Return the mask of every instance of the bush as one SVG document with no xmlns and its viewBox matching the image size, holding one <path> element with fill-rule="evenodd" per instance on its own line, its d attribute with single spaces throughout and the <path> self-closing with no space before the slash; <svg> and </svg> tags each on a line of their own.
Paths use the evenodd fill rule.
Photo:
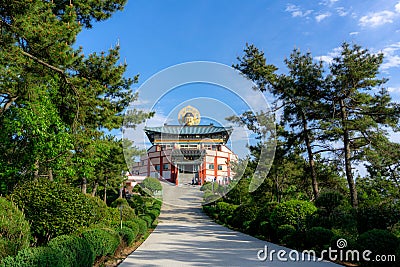
<svg viewBox="0 0 400 267">
<path fill-rule="evenodd" d="M 13 257 L 9 256 L 9 257 L 4 258 L 0 265 L 0 267 L 60 267 L 66 267 L 68 263 L 64 261 L 65 259 L 59 255 L 57 251 L 49 247 L 37 247 L 33 248 L 29 248 L 19 251 L 17 255 Z"/>
<path fill-rule="evenodd" d="M 123 226 L 126 227 L 130 228 L 133 232 L 135 237 L 136 238 L 139 233 L 139 225 L 136 223 L 132 221 L 125 221 L 127 222 L 123 222 Z"/>
<path fill-rule="evenodd" d="M 53 238 L 60 235 L 73 233 L 77 229 L 87 227 L 92 224 L 100 222 L 107 218 L 101 218 L 105 209 L 99 210 L 97 208 L 99 203 L 92 198 L 85 195 L 75 188 L 45 179 L 41 178 L 36 180 L 22 184 L 16 188 L 11 196 L 19 208 L 23 210 L 27 219 L 31 224 L 31 232 L 37 239 L 39 244 L 44 243 Z"/>
<path fill-rule="evenodd" d="M 49 241 L 48 246 L 57 252 L 58 256 L 57 256 L 60 260 L 62 257 L 65 266 L 74 267 L 89 267 L 93 266 L 95 258 L 92 250 L 88 242 L 84 239 L 77 236 L 67 235 L 63 235 L 55 238 Z"/>
<path fill-rule="evenodd" d="M 218 202 L 216 206 L 216 211 L 218 212 L 220 220 L 225 223 L 226 223 L 230 222 L 235 211 L 238 207 L 238 205 L 234 205 L 229 203 L 223 202 Z"/>
<path fill-rule="evenodd" d="M 153 220 L 151 216 L 147 215 L 141 215 L 140 218 L 146 222 L 148 228 L 151 228 L 153 223 Z"/>
<path fill-rule="evenodd" d="M 315 206 L 325 211 L 328 215 L 332 214 L 333 211 L 342 204 L 344 199 L 343 195 L 337 192 L 333 191 L 329 192 L 325 192 L 321 193 L 315 201 Z"/>
<path fill-rule="evenodd" d="M 134 242 L 137 234 L 137 232 L 135 233 L 131 228 L 124 226 L 122 228 L 118 228 L 116 229 L 118 233 L 121 237 L 124 242 L 125 242 L 127 246 L 131 246 Z"/>
<path fill-rule="evenodd" d="M 157 178 L 150 177 L 146 177 L 141 184 L 142 188 L 148 193 L 150 193 L 150 195 L 154 195 L 157 191 L 161 191 L 162 190 L 162 186 L 160 182 Z"/>
<path fill-rule="evenodd" d="M 332 231 L 323 227 L 314 227 L 306 231 L 306 239 L 305 244 L 306 246 L 315 250 L 320 251 L 329 247 L 331 240 L 332 239 L 334 235 Z"/>
<path fill-rule="evenodd" d="M 160 211 L 153 209 L 152 209 L 148 211 L 147 214 L 148 215 L 151 217 L 153 221 L 159 216 L 160 212 Z"/>
<path fill-rule="evenodd" d="M 370 250 L 372 253 L 370 256 L 371 259 L 378 255 L 395 255 L 397 251 L 396 251 L 399 245 L 399 240 L 393 234 L 386 230 L 377 229 L 373 229 L 364 233 L 360 235 L 357 241 L 358 246 L 360 251 Z M 382 262 L 366 262 L 364 266 L 399 266 L 395 264 L 397 263 Z"/>
<path fill-rule="evenodd" d="M 89 229 L 85 231 L 81 234 L 84 239 L 88 242 L 91 248 L 94 253 L 95 257 L 99 257 L 109 255 L 113 255 L 118 247 L 120 243 L 120 239 L 117 233 L 109 229 L 108 230 L 104 229 L 94 228 L 96 229 Z"/>
<path fill-rule="evenodd" d="M 293 236 L 296 231 L 296 229 L 291 225 L 285 224 L 280 226 L 279 226 L 277 230 L 277 237 L 278 237 L 280 242 L 284 244 L 286 244 L 289 239 Z"/>
<path fill-rule="evenodd" d="M 30 237 L 30 225 L 26 220 L 24 215 L 12 202 L 8 201 L 4 198 L 0 197 L 0 260 L 5 257 L 11 255 L 11 256 L 16 255 L 19 250 L 29 247 Z"/>
<path fill-rule="evenodd" d="M 120 211 L 122 205 L 122 220 L 124 221 L 128 221 L 134 219 L 136 216 L 134 209 L 133 210 L 126 199 L 118 199 L 111 203 L 111 208 L 110 208 L 114 218 L 116 217 L 118 218 L 117 221 L 118 223 L 120 220 Z M 118 214 L 118 216 L 115 215 Z"/>
<path fill-rule="evenodd" d="M 256 219 L 257 213 L 258 208 L 252 203 L 248 204 L 244 204 L 240 206 L 236 209 L 232 219 L 232 226 L 240 229 L 244 231 L 248 231 L 250 226 L 250 223 Z"/>
<path fill-rule="evenodd" d="M 386 229 L 394 225 L 400 221 L 400 210 L 396 206 L 387 204 L 382 205 L 368 206 L 359 207 L 357 211 L 357 227 L 360 234 L 373 229 Z"/>
<path fill-rule="evenodd" d="M 148 227 L 147 226 L 147 222 L 140 218 L 136 218 L 132 220 L 132 221 L 138 225 L 139 230 L 138 234 L 142 235 L 142 236 L 146 234 L 147 232 Z"/>
<path fill-rule="evenodd" d="M 292 200 L 278 204 L 272 212 L 270 219 L 272 225 L 275 230 L 281 225 L 288 224 L 294 226 L 298 230 L 305 230 L 306 221 L 307 217 L 315 213 L 317 209 L 311 202 L 298 200 Z"/>
</svg>

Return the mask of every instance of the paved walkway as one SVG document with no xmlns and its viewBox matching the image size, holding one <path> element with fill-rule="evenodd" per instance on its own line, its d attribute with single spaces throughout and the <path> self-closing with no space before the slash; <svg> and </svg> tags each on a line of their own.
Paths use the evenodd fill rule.
<svg viewBox="0 0 400 267">
<path fill-rule="evenodd" d="M 201 193 L 197 187 L 189 186 L 176 187 L 163 183 L 163 193 L 164 202 L 158 225 L 154 232 L 146 239 L 144 243 L 123 262 L 118 266 L 122 267 L 143 266 L 169 266 L 173 267 L 184 266 L 264 266 L 273 267 L 277 266 L 294 267 L 328 267 L 341 266 L 326 262 L 284 262 L 276 260 L 270 261 L 259 261 L 256 253 L 268 245 L 268 251 L 283 249 L 287 249 L 226 228 L 213 222 L 201 212 Z"/>
</svg>

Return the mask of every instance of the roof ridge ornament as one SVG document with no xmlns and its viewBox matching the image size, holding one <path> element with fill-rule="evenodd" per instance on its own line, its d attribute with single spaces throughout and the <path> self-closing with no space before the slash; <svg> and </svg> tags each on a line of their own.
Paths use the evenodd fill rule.
<svg viewBox="0 0 400 267">
<path fill-rule="evenodd" d="M 189 105 L 180 110 L 178 114 L 178 121 L 180 125 L 184 126 L 188 126 L 199 125 L 201 119 L 199 111 L 196 108 Z"/>
</svg>

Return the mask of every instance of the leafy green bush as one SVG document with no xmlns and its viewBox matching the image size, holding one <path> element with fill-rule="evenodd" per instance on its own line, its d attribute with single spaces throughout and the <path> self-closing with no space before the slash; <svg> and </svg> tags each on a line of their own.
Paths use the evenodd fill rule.
<svg viewBox="0 0 400 267">
<path fill-rule="evenodd" d="M 20 209 L 23 209 L 27 219 L 31 224 L 31 233 L 36 237 L 39 244 L 44 243 L 53 238 L 60 235 L 73 233 L 77 229 L 87 227 L 92 224 L 101 222 L 104 218 L 101 217 L 105 211 L 103 206 L 100 211 L 96 209 L 100 204 L 89 197 L 83 194 L 78 190 L 65 184 L 55 182 L 42 178 L 19 185 L 11 196 Z"/>
<path fill-rule="evenodd" d="M 117 228 L 116 230 L 121 237 L 124 242 L 125 242 L 127 246 L 131 246 L 134 242 L 136 237 L 137 232 L 135 235 L 134 229 L 133 231 L 131 228 L 124 226 L 121 228 Z"/>
<path fill-rule="evenodd" d="M 112 215 L 113 213 L 113 218 L 118 218 L 117 221 L 118 222 L 120 221 L 120 217 L 121 207 L 122 205 L 122 221 L 129 221 L 135 218 L 136 216 L 135 212 L 131 207 L 128 202 L 125 198 L 118 198 L 118 199 L 111 203 L 111 208 L 110 208 Z M 118 216 L 115 215 L 118 214 Z"/>
<path fill-rule="evenodd" d="M 315 206 L 325 211 L 327 215 L 329 215 L 338 207 L 343 203 L 344 199 L 343 195 L 337 192 L 333 191 L 328 191 L 330 192 L 325 192 L 321 193 L 315 201 Z"/>
<path fill-rule="evenodd" d="M 82 232 L 82 236 L 89 244 L 91 248 L 94 253 L 95 257 L 99 257 L 109 255 L 113 255 L 120 244 L 120 240 L 119 235 L 115 232 L 109 229 L 102 229 L 96 228 L 94 229 L 89 229 Z"/>
<path fill-rule="evenodd" d="M 206 182 L 200 187 L 200 191 L 204 191 L 205 193 L 205 191 L 218 192 L 219 188 L 219 184 L 215 182 L 214 183 L 210 182 Z"/>
<path fill-rule="evenodd" d="M 149 209 L 151 210 L 148 210 L 146 214 L 150 216 L 151 217 L 153 221 L 159 216 L 160 212 L 160 211 L 153 209 Z"/>
<path fill-rule="evenodd" d="M 357 208 L 357 227 L 360 234 L 369 230 L 376 229 L 386 229 L 394 225 L 400 221 L 400 209 L 394 205 L 384 204 L 382 205 L 364 206 Z"/>
<path fill-rule="evenodd" d="M 305 244 L 306 246 L 315 250 L 320 251 L 329 247 L 332 237 L 333 239 L 334 233 L 329 229 L 327 229 L 323 227 L 314 227 L 306 231 L 306 239 Z"/>
<path fill-rule="evenodd" d="M 148 178 L 145 178 L 141 184 L 140 184 L 145 191 L 149 193 L 151 194 L 149 195 L 154 195 L 157 191 L 161 191 L 162 190 L 162 186 L 160 182 L 157 178 L 150 177 L 146 177 Z"/>
<path fill-rule="evenodd" d="M 130 228 L 132 230 L 135 237 L 136 238 L 139 233 L 139 225 L 136 223 L 132 221 L 125 221 L 127 222 L 123 222 L 123 226 L 126 227 Z"/>
<path fill-rule="evenodd" d="M 296 231 L 296 230 L 293 225 L 283 224 L 285 225 L 280 225 L 277 229 L 277 237 L 278 237 L 280 242 L 284 244 L 286 244 L 289 239 L 293 236 Z"/>
<path fill-rule="evenodd" d="M 12 257 L 10 256 L 3 259 L 0 265 L 0 267 L 60 267 L 64 267 L 69 266 L 67 261 L 65 263 L 65 258 L 60 256 L 57 251 L 49 247 L 36 247 L 24 249 L 18 252 L 16 256 Z"/>
<path fill-rule="evenodd" d="M 147 215 L 141 215 L 140 218 L 144 220 L 146 223 L 148 228 L 150 228 L 152 226 L 154 219 L 153 221 L 152 217 L 146 214 Z"/>
<path fill-rule="evenodd" d="M 235 210 L 240 206 L 224 202 L 218 202 L 216 206 L 216 210 L 219 214 L 219 218 L 222 222 L 227 223 L 229 223 L 232 219 L 232 215 L 233 217 Z"/>
<path fill-rule="evenodd" d="M 30 225 L 26 220 L 24 215 L 12 202 L 8 201 L 4 198 L 0 197 L 0 260 L 5 257 L 11 255 L 11 256 L 16 255 L 19 250 L 29 247 L 30 237 Z"/>
<path fill-rule="evenodd" d="M 138 225 L 139 229 L 139 230 L 138 234 L 142 235 L 142 236 L 146 234 L 147 232 L 148 227 L 147 226 L 147 222 L 140 218 L 136 218 L 132 220 L 132 221 Z"/>
<path fill-rule="evenodd" d="M 67 235 L 61 235 L 49 241 L 48 246 L 58 253 L 57 257 L 65 262 L 65 266 L 74 267 L 89 267 L 93 266 L 95 258 L 94 254 L 88 242 L 84 239 L 77 236 Z"/>
<path fill-rule="evenodd" d="M 278 204 L 272 212 L 270 219 L 272 227 L 276 229 L 281 225 L 288 224 L 294 226 L 298 230 L 305 230 L 306 221 L 307 217 L 315 213 L 317 209 L 311 202 L 298 200 L 291 200 L 289 201 Z"/>
<path fill-rule="evenodd" d="M 358 246 L 360 251 L 370 250 L 373 253 L 369 257 L 373 259 L 376 255 L 395 255 L 397 251 L 396 251 L 399 245 L 399 240 L 393 234 L 386 230 L 377 229 L 373 229 L 366 232 L 360 235 L 357 241 Z M 362 266 L 399 266 L 395 263 L 385 262 L 364 262 Z"/>
<path fill-rule="evenodd" d="M 242 230 L 244 231 L 248 231 L 250 226 L 250 223 L 256 219 L 258 207 L 253 204 L 255 203 L 250 203 L 252 204 L 243 204 L 238 207 L 237 208 L 232 219 L 232 226 Z"/>
</svg>

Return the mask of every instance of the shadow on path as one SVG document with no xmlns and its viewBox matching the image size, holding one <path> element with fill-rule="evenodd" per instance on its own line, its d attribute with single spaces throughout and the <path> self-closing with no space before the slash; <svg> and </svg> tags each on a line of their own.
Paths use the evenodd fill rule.
<svg viewBox="0 0 400 267">
<path fill-rule="evenodd" d="M 179 187 L 163 184 L 163 195 L 164 203 L 157 227 L 144 243 L 123 262 L 118 266 L 122 267 L 141 266 L 169 266 L 173 267 L 182 266 L 264 266 L 272 267 L 279 266 L 295 267 L 299 266 L 310 267 L 340 266 L 329 262 L 285 262 L 276 260 L 262 262 L 257 259 L 257 252 L 267 245 L 269 251 L 283 249 L 290 250 L 229 229 L 213 222 L 209 217 L 202 213 L 201 206 L 201 193 L 198 187 L 186 186 Z"/>
</svg>

